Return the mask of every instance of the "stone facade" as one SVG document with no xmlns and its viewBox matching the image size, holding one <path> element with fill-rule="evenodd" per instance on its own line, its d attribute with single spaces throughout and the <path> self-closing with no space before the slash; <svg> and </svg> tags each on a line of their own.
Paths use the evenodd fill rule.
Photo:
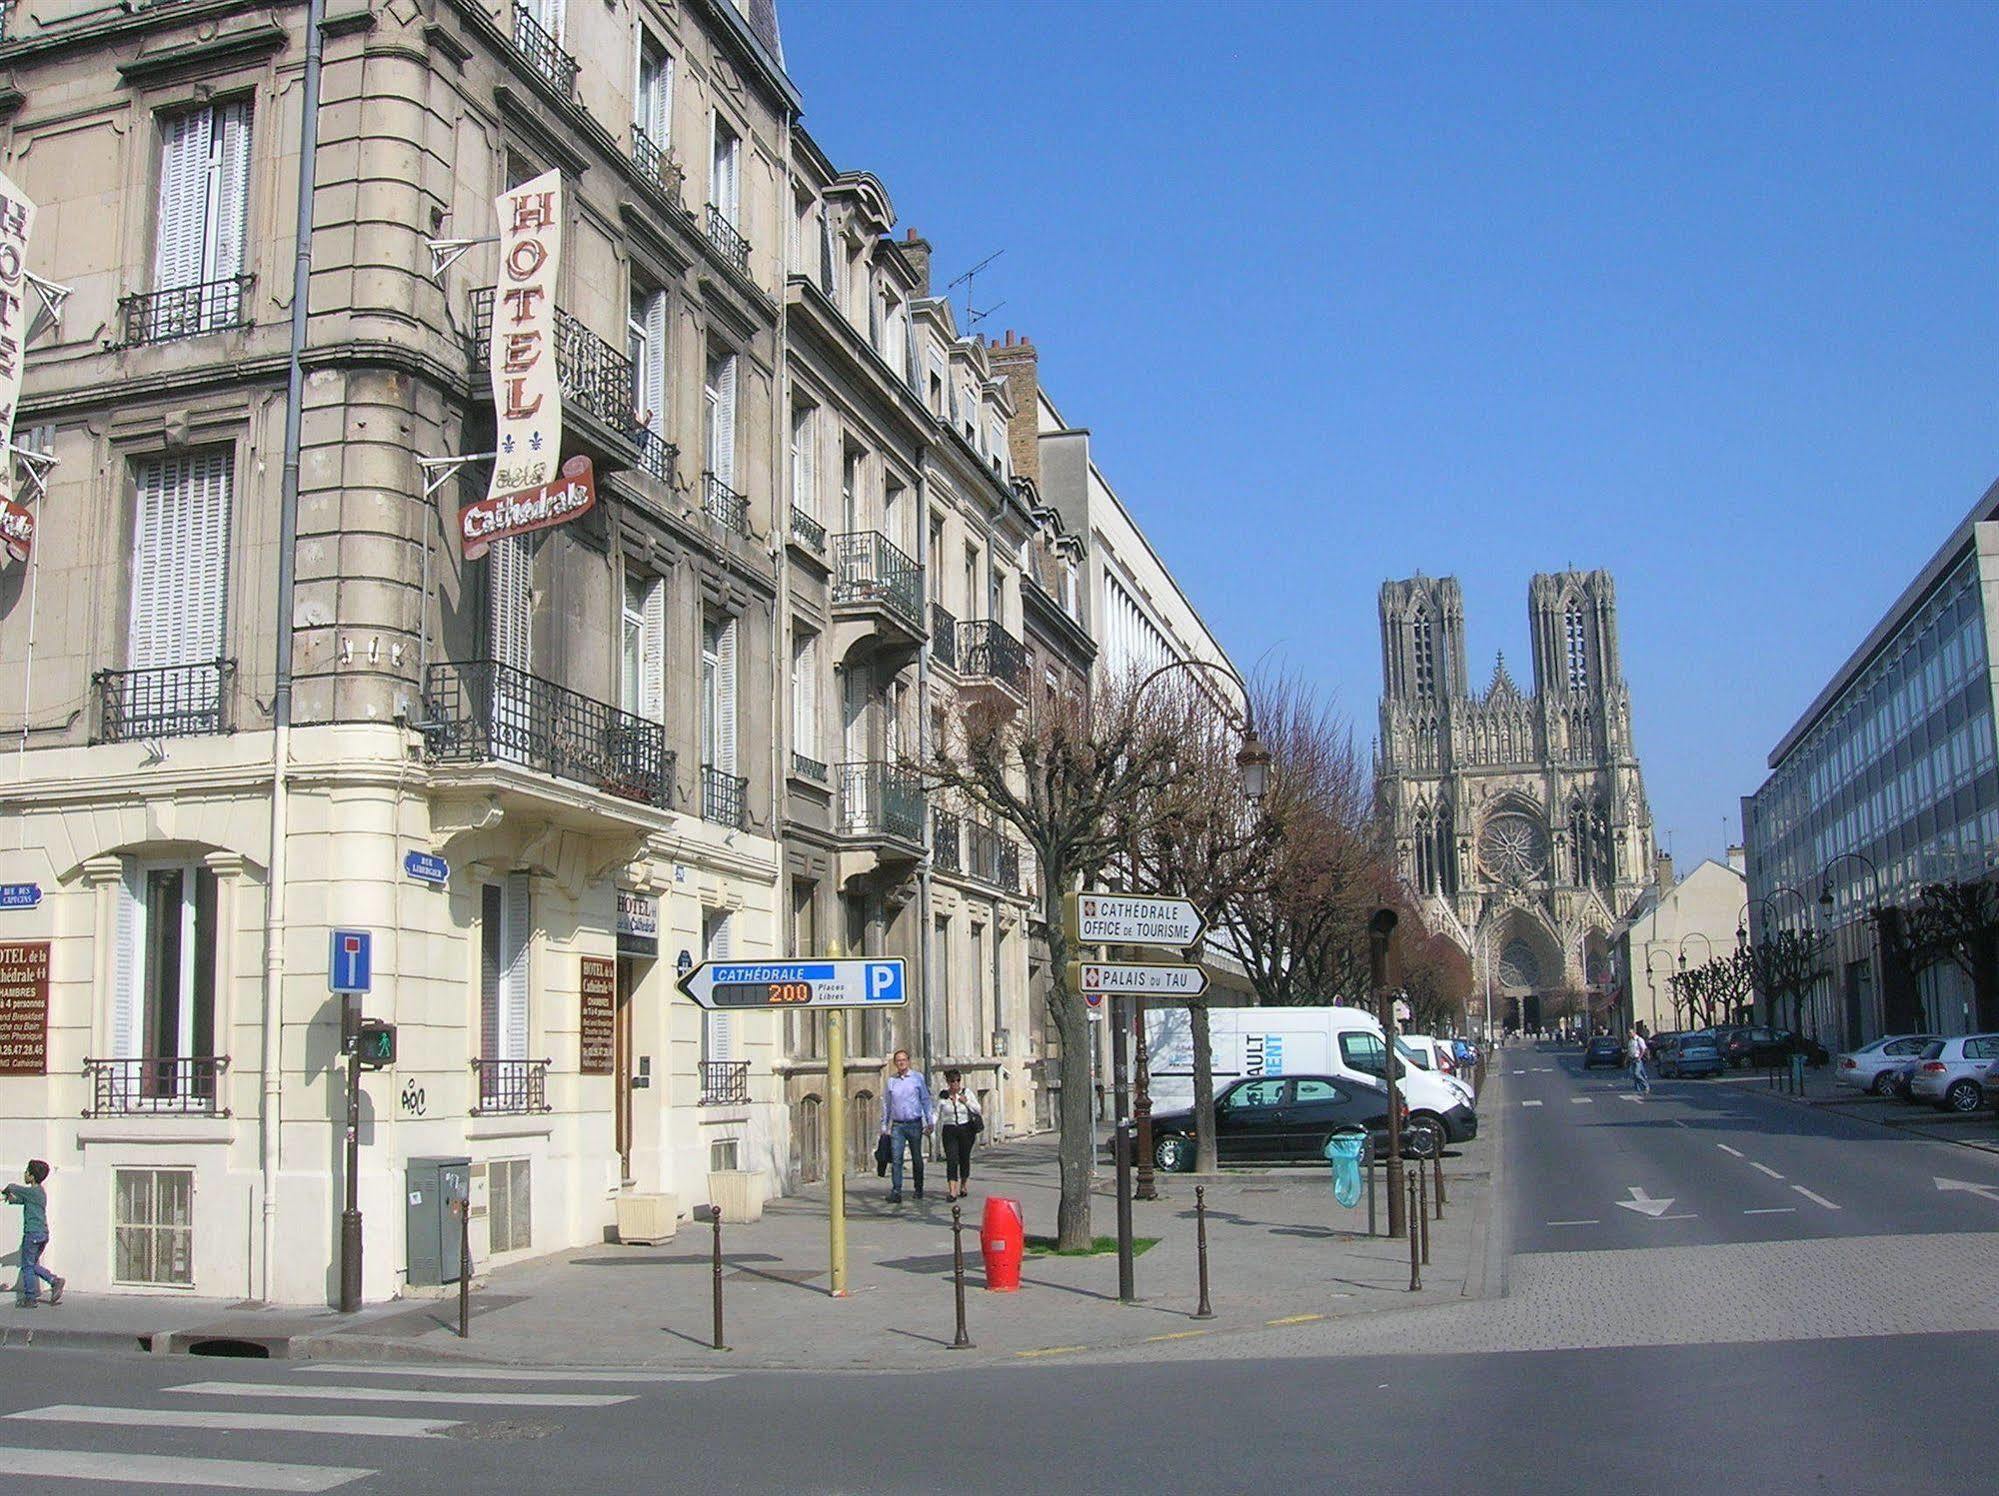
<svg viewBox="0 0 1999 1496">
<path fill-rule="evenodd" d="M 1629 695 L 1620 668 L 1614 587 L 1605 571 L 1535 575 L 1528 600 L 1534 671 L 1531 692 L 1522 692 L 1500 658 L 1482 694 L 1469 689 L 1462 593 L 1453 577 L 1385 582 L 1380 597 L 1383 674 L 1377 783 L 1402 876 L 1432 922 L 1470 954 L 1480 993 L 1491 993 L 1495 1021 L 1539 1023 L 1543 1000 L 1555 992 L 1603 988 L 1611 978 L 1607 937 L 1646 885 L 1653 857 L 1652 825 L 1631 733 Z"/>
</svg>

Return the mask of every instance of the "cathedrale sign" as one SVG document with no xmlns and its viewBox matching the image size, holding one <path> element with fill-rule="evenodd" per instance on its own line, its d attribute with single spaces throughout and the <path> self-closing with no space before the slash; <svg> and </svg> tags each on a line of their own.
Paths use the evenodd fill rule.
<svg viewBox="0 0 1999 1496">
<path fill-rule="evenodd" d="M 10 179 L 0 174 L 0 543 L 16 561 L 26 561 L 31 553 L 35 516 L 14 499 L 11 447 L 16 405 L 22 384 L 23 349 L 29 317 L 25 300 L 27 252 L 36 212 L 35 206 Z"/>
</svg>

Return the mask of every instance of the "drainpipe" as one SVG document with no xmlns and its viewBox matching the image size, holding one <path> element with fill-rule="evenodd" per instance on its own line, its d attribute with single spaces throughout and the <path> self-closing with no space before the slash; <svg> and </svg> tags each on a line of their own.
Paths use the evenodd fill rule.
<svg viewBox="0 0 1999 1496">
<path fill-rule="evenodd" d="M 923 981 L 923 999 L 919 1008 L 920 1032 L 919 1042 L 924 1062 L 924 1073 L 933 1090 L 939 1085 L 935 1070 L 933 1004 L 935 981 L 933 938 L 933 820 L 925 796 L 921 837 L 924 853 L 918 869 L 918 959 Z M 928 549 L 929 521 L 927 468 L 920 455 L 917 468 L 917 559 L 922 580 L 923 606 L 927 613 L 932 582 Z M 930 732 L 931 650 L 926 617 L 926 641 L 919 651 L 916 737 L 921 761 Z M 931 752 L 941 751 L 942 744 L 930 744 Z M 941 1150 L 941 1132 L 935 1147 Z"/>
<path fill-rule="evenodd" d="M 288 776 L 293 674 L 293 603 L 299 495 L 304 352 L 307 330 L 323 38 L 324 0 L 309 0 L 306 24 L 288 370 L 284 436 L 278 583 L 276 599 L 276 674 L 273 704 L 272 786 L 262 1006 L 260 1151 L 261 1245 L 258 1294 L 267 1303 L 272 1297 L 277 1226 L 277 1189 L 280 1170 L 281 1068 L 288 864 Z"/>
</svg>

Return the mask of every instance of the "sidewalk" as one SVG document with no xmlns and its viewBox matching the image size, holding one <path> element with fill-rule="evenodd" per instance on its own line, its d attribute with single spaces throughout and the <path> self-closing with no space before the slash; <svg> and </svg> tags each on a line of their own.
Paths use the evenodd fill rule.
<svg viewBox="0 0 1999 1496">
<path fill-rule="evenodd" d="M 981 1151 L 964 1233 L 970 1350 L 951 1351 L 954 1323 L 950 1218 L 939 1169 L 927 1200 L 890 1208 L 873 1175 L 848 1181 L 849 1297 L 828 1295 L 825 1186 L 769 1204 L 762 1222 L 723 1228 L 727 1353 L 711 1350 L 711 1228 L 683 1221 L 677 1239 L 656 1247 L 599 1246 L 561 1252 L 476 1279 L 469 1340 L 455 1337 L 456 1299 L 395 1301 L 346 1318 L 327 1310 L 275 1310 L 225 1301 L 70 1295 L 59 1309 L 0 1309 L 0 1344 L 86 1345 L 167 1351 L 206 1341 L 247 1341 L 277 1356 L 733 1370 L 752 1367 L 910 1369 L 1024 1361 L 1460 1300 L 1488 1293 L 1488 1233 L 1497 1138 L 1489 1134 L 1446 1155 L 1447 1217 L 1431 1223 L 1431 1259 L 1421 1292 L 1410 1294 L 1407 1242 L 1366 1236 L 1366 1201 L 1349 1211 L 1334 1202 L 1326 1165 L 1229 1170 L 1216 1177 L 1160 1176 L 1161 1201 L 1135 1203 L 1135 1235 L 1160 1239 L 1135 1259 L 1136 1304 L 1118 1303 L 1116 1255 L 1027 1258 L 1018 1294 L 986 1293 L 977 1226 L 987 1192 L 1019 1200 L 1030 1236 L 1053 1236 L 1058 1189 L 1054 1139 L 1034 1138 Z M 1213 1319 L 1198 1322 L 1194 1190 L 1206 1186 Z M 1105 1166 L 1093 1195 L 1092 1228 L 1101 1237 L 1116 1233 L 1111 1175 Z"/>
<path fill-rule="evenodd" d="M 1806 1070 L 1803 1096 L 1784 1091 L 1785 1077 L 1779 1072 L 1774 1089 L 1763 1071 L 1729 1072 L 1717 1082 L 1742 1087 L 1792 1104 L 1835 1109 L 1838 1113 L 1904 1133 L 1960 1144 L 1984 1151 L 1999 1152 L 1999 1114 L 1987 1109 L 1964 1115 L 1940 1112 L 1930 1105 L 1876 1097 L 1852 1089 L 1835 1087 L 1833 1068 L 1829 1065 Z"/>
</svg>

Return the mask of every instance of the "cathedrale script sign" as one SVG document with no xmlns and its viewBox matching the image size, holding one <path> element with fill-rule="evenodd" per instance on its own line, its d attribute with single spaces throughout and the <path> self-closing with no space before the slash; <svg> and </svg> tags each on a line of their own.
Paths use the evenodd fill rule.
<svg viewBox="0 0 1999 1496">
<path fill-rule="evenodd" d="M 588 457 L 578 455 L 568 460 L 557 480 L 527 491 L 497 494 L 470 504 L 460 510 L 462 553 L 466 560 L 480 559 L 494 541 L 559 524 L 579 517 L 593 507 L 596 498 L 593 465 Z"/>
<path fill-rule="evenodd" d="M 33 512 L 15 501 L 13 489 L 13 461 L 10 453 L 16 406 L 22 383 L 23 348 L 31 315 L 25 298 L 27 252 L 37 209 L 11 180 L 0 174 L 0 543 L 14 560 L 26 561 L 31 553 L 34 528 Z"/>
<path fill-rule="evenodd" d="M 496 410 L 496 459 L 487 497 L 537 490 L 557 483 L 562 440 L 562 411 L 557 358 L 556 287 L 561 255 L 562 201 L 560 173 L 552 170 L 496 198 L 499 233 L 499 278 L 494 300 L 488 353 L 491 384 Z"/>
</svg>

